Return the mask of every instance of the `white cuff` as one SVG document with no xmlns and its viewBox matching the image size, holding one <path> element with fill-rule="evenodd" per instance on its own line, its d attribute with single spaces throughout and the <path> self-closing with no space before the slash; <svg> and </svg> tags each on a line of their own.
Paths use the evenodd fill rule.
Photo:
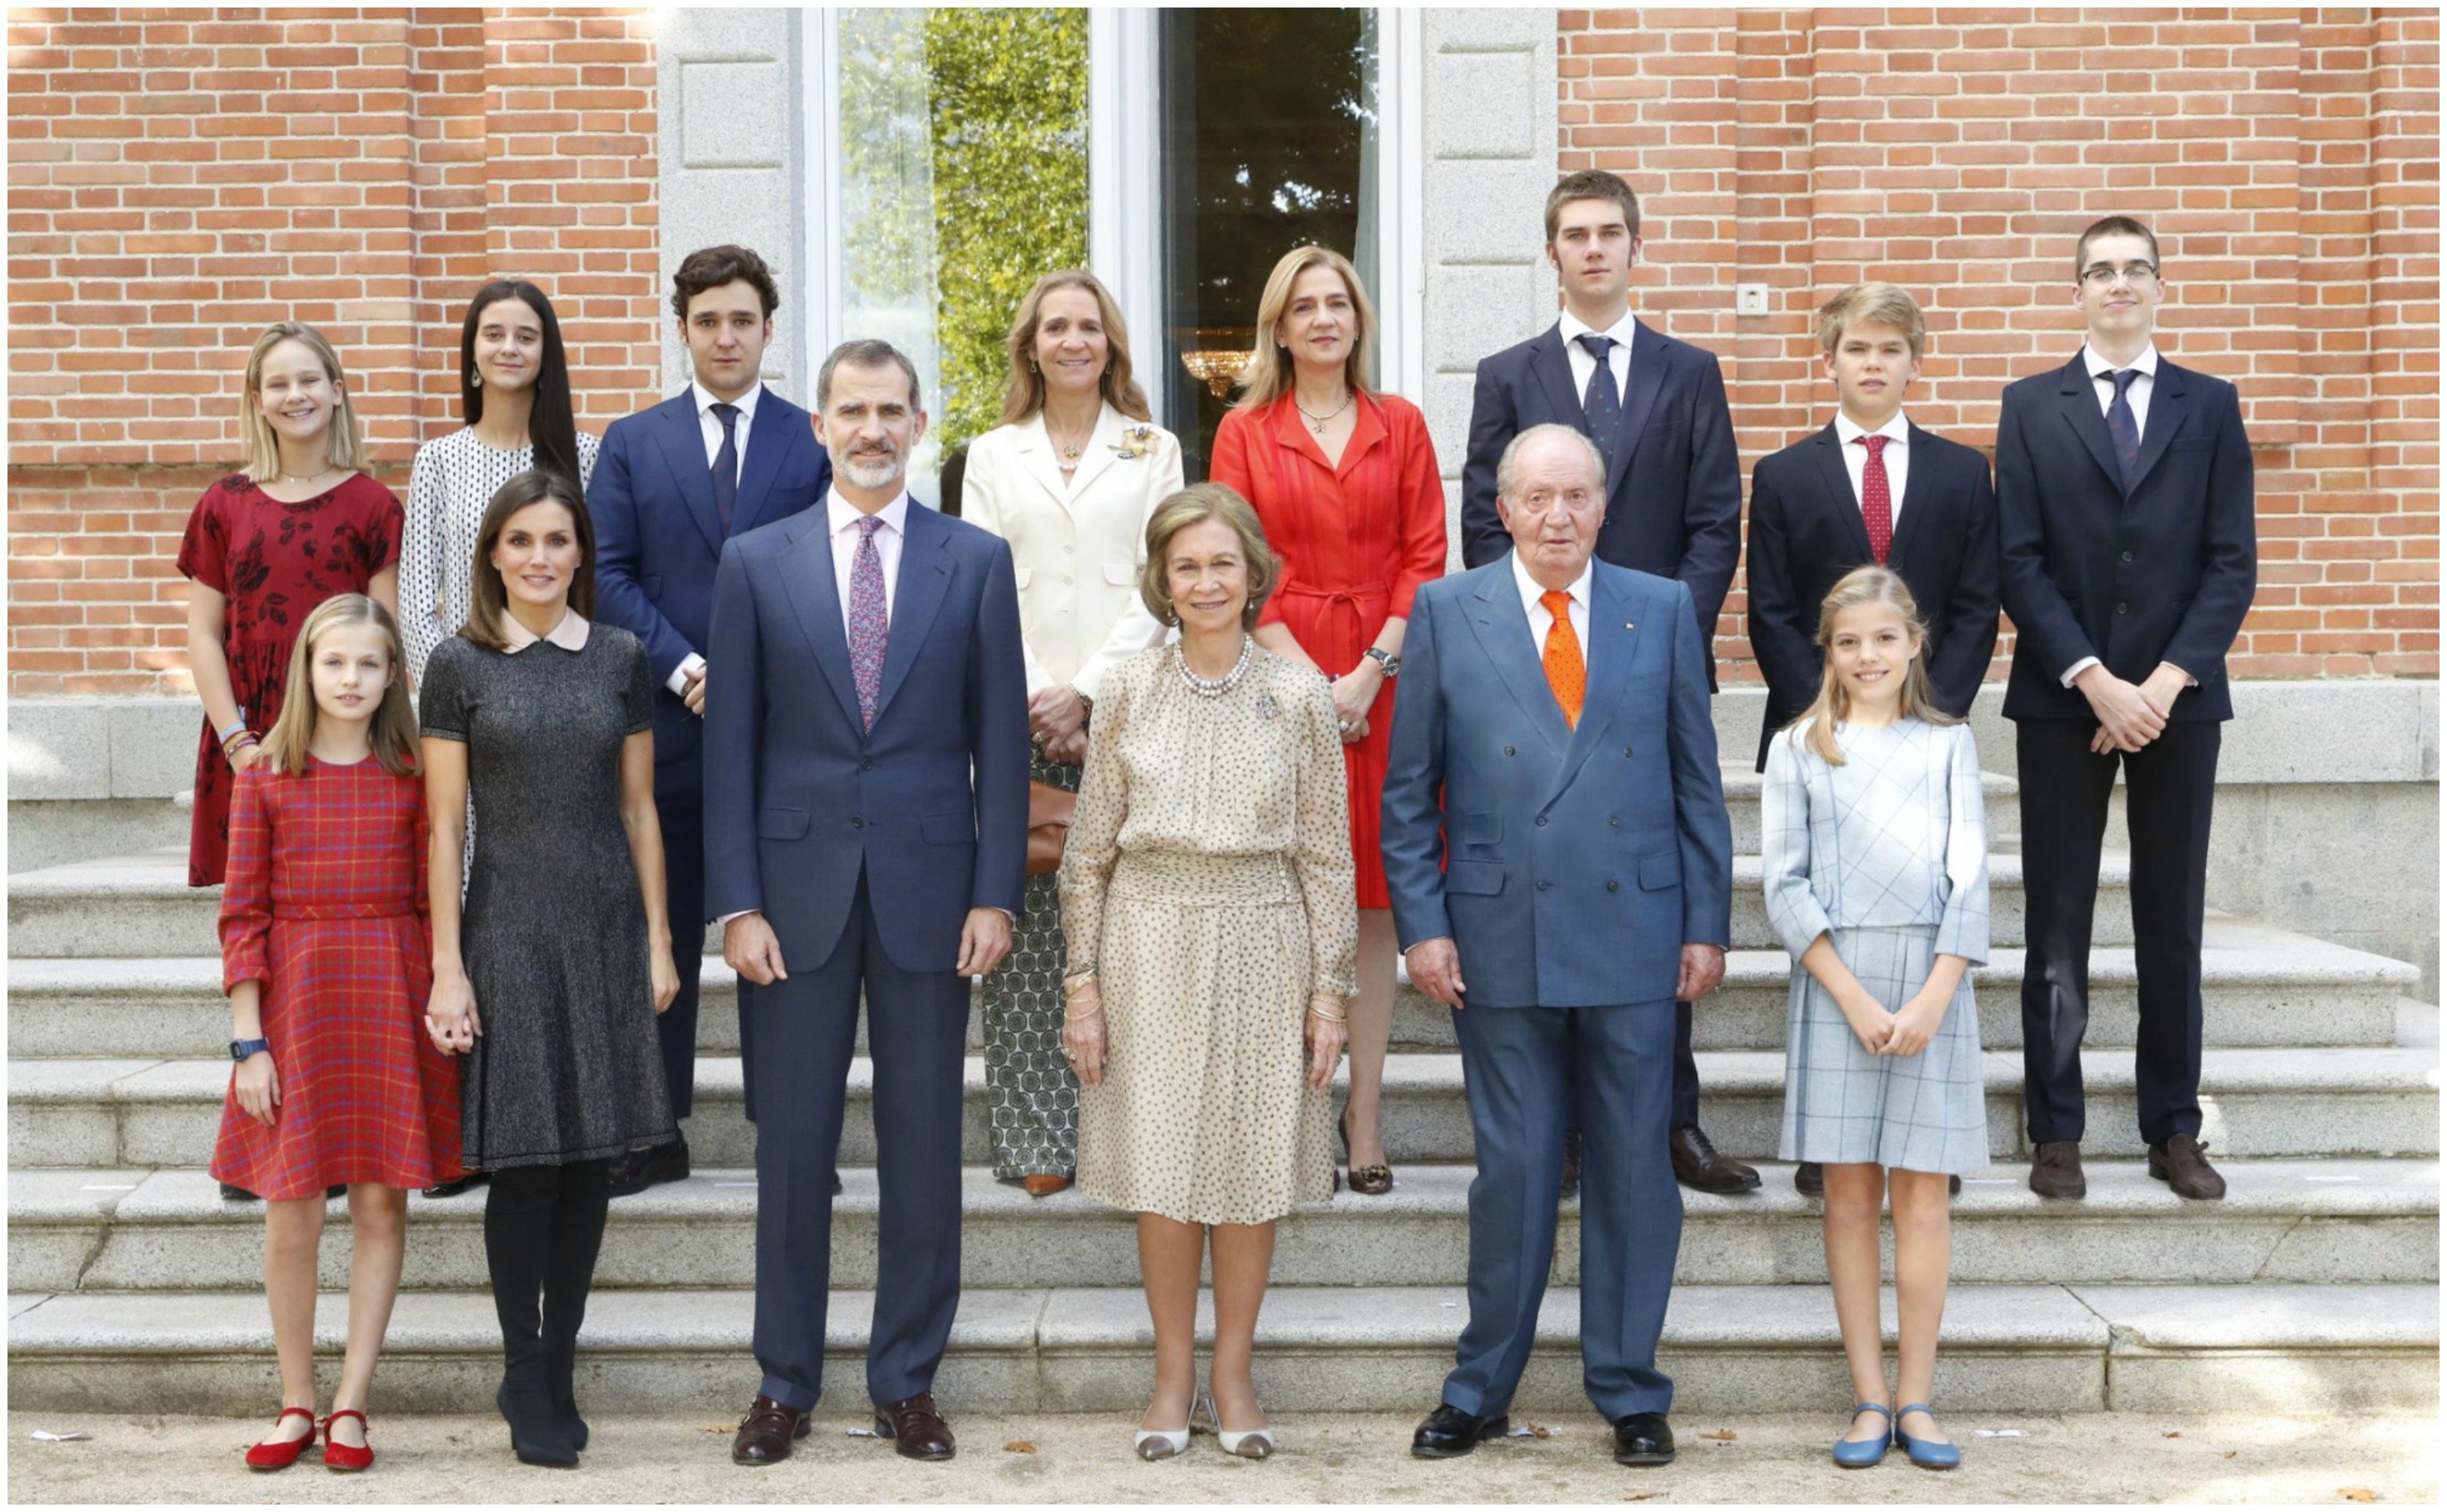
<svg viewBox="0 0 2447 1512">
<path fill-rule="evenodd" d="M 692 674 L 702 674 L 707 665 L 705 658 L 698 653 L 691 652 L 677 667 L 665 685 L 675 695 L 685 697 L 688 685 Z"/>
<path fill-rule="evenodd" d="M 2095 656 L 2087 656 L 2077 662 L 2060 676 L 2061 686 L 2069 690 L 2073 688 L 2077 677 L 2091 667 L 2101 665 L 2100 659 Z"/>
<path fill-rule="evenodd" d="M 737 911 L 720 916 L 713 921 L 718 926 L 726 926 L 732 920 L 754 914 L 761 913 L 761 910 L 749 910 Z"/>
</svg>

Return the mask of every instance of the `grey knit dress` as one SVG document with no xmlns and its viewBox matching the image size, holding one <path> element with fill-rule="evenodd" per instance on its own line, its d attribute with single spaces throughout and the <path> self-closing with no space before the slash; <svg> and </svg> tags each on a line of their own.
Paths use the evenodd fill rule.
<svg viewBox="0 0 2447 1512">
<path fill-rule="evenodd" d="M 653 676 L 639 641 L 619 628 L 595 623 L 577 652 L 546 639 L 507 653 L 452 635 L 432 652 L 420 693 L 423 734 L 465 743 L 476 827 L 461 944 L 482 1030 L 463 1063 L 463 1155 L 467 1166 L 487 1169 L 596 1160 L 659 1145 L 674 1138 L 655 1023 L 642 893 L 619 816 L 619 755 L 625 737 L 652 727 Z"/>
</svg>

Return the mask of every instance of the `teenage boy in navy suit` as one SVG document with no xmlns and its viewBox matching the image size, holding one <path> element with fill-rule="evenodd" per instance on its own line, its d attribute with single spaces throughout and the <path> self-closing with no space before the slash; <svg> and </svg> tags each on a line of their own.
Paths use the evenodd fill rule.
<svg viewBox="0 0 2447 1512">
<path fill-rule="evenodd" d="M 1690 590 L 1713 693 L 1715 630 L 1739 554 L 1741 498 L 1736 450 L 1721 372 L 1713 353 L 1662 334 L 1630 314 L 1629 283 L 1642 246 L 1638 199 L 1622 178 L 1601 169 L 1566 174 L 1547 198 L 1546 255 L 1557 273 L 1565 307 L 1555 327 L 1479 363 L 1463 482 L 1461 523 L 1465 565 L 1474 568 L 1503 557 L 1512 544 L 1497 510 L 1496 464 L 1514 436 L 1538 424 L 1559 423 L 1579 430 L 1596 442 L 1605 465 L 1606 508 L 1594 551 L 1599 561 L 1679 580 Z M 1670 1149 L 1677 1180 L 1698 1190 L 1729 1194 L 1757 1187 L 1756 1170 L 1718 1153 L 1698 1125 L 1698 1079 L 1691 1047 L 1691 1004 L 1678 1004 Z M 1579 1185 L 1577 1121 L 1567 1141 L 1563 1187 L 1567 1196 Z"/>
<path fill-rule="evenodd" d="M 655 789 L 681 992 L 658 1022 L 669 1098 L 675 1117 L 687 1118 L 692 1103 L 704 889 L 702 730 L 714 581 L 721 549 L 730 537 L 807 509 L 824 496 L 832 472 L 808 413 L 762 385 L 760 369 L 779 293 L 766 262 L 750 249 L 726 245 L 692 252 L 675 272 L 671 304 L 694 371 L 689 389 L 609 425 L 586 497 L 597 540 L 598 602 L 600 617 L 639 636 L 659 684 L 654 711 Z M 685 1135 L 669 1144 L 616 1161 L 612 1192 L 617 1197 L 690 1175 Z"/>
<path fill-rule="evenodd" d="M 1818 335 L 1839 401 L 1830 425 L 1755 464 L 1751 497 L 1747 574 L 1749 638 L 1769 688 L 1757 765 L 1763 771 L 1769 740 L 1814 701 L 1822 680 L 1818 625 L 1824 596 L 1847 572 L 1874 561 L 1904 576 L 1925 622 L 1925 658 L 1938 703 L 1953 714 L 1967 715 L 1988 665 L 1999 629 L 1998 511 L 1987 462 L 1979 452 L 1919 428 L 1902 411 L 1907 387 L 1919 374 L 1926 334 L 1922 312 L 1907 293 L 1889 284 L 1865 283 L 1841 292 L 1818 310 Z M 1796 1168 L 1795 1185 L 1810 1195 L 1822 1191 L 1820 1166 L 1805 1162 Z"/>
<path fill-rule="evenodd" d="M 2088 340 L 2070 364 L 2017 382 L 2004 392 L 1997 445 L 2003 603 L 2019 633 L 2003 713 L 2016 722 L 2028 924 L 2022 1011 L 2032 1189 L 2043 1197 L 2083 1197 L 2081 1040 L 2086 1028 L 2089 952 L 2103 830 L 2118 768 L 2126 778 L 2139 1013 L 2135 1098 L 2151 1172 L 2187 1199 L 2220 1199 L 2226 1188 L 2200 1145 L 2201 960 L 2205 879 L 2221 725 L 2233 714 L 2224 659 L 2252 601 L 2256 571 L 2252 463 L 2234 386 L 2165 360 L 2152 342 L 2154 314 L 2165 294 L 2157 242 L 2145 225 L 2120 215 L 2094 222 L 2076 242 L 2074 298 L 2088 323 Z"/>
</svg>

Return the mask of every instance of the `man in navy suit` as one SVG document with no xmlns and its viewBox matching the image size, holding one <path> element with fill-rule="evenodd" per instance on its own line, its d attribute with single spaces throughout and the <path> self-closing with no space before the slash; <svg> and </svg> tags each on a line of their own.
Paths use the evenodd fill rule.
<svg viewBox="0 0 2447 1512">
<path fill-rule="evenodd" d="M 730 536 L 803 511 L 822 498 L 832 471 L 806 413 L 761 384 L 760 368 L 779 297 L 772 275 L 757 253 L 734 245 L 692 253 L 674 274 L 672 305 L 695 373 L 689 390 L 610 425 L 586 497 L 598 544 L 597 581 L 599 616 L 639 636 L 660 687 L 655 705 L 656 803 L 663 837 L 668 904 L 681 982 L 679 994 L 658 1022 L 668 1092 L 675 1118 L 688 1118 L 692 1106 L 704 895 L 701 730 L 707 687 L 707 647 L 718 555 Z M 690 1174 L 685 1135 L 667 1146 L 624 1157 L 616 1167 L 613 1192 L 622 1196 Z"/>
<path fill-rule="evenodd" d="M 1496 463 L 1514 437 L 1536 424 L 1563 424 L 1591 437 L 1603 459 L 1607 505 L 1594 552 L 1600 561 L 1681 581 L 1687 587 L 1706 659 L 1707 687 L 1715 690 L 1713 639 L 1739 554 L 1741 498 L 1736 450 L 1721 372 L 1713 353 L 1664 335 L 1630 314 L 1630 277 L 1642 247 L 1638 199 L 1623 180 L 1601 169 L 1566 175 L 1550 193 L 1546 209 L 1546 256 L 1557 272 L 1565 308 L 1555 327 L 1479 363 L 1463 482 L 1461 523 L 1465 565 L 1474 568 L 1496 560 L 1512 545 L 1497 508 Z M 1691 1008 L 1677 1009 L 1672 1152 L 1677 1178 L 1698 1190 L 1731 1194 L 1758 1186 L 1756 1170 L 1718 1153 L 1698 1125 L 1699 1085 L 1691 1047 Z M 1568 1153 L 1561 1184 L 1567 1195 L 1577 1183 L 1578 1157 Z"/>
<path fill-rule="evenodd" d="M 1615 1459 L 1630 1465 L 1670 1462 L 1672 1385 L 1655 1362 L 1681 1227 L 1682 1204 L 1667 1150 L 1674 1003 L 1702 996 L 1720 981 L 1730 932 L 1732 847 L 1706 680 L 1708 659 L 1684 584 L 1592 560 L 1605 509 L 1603 457 L 1577 428 L 1543 424 L 1519 435 L 1498 460 L 1498 507 L 1516 548 L 1493 563 L 1423 587 L 1413 605 L 1382 808 L 1382 840 L 1395 920 L 1413 982 L 1454 1010 L 1479 1169 L 1470 1190 L 1470 1315 L 1438 1407 L 1414 1432 L 1413 1453 L 1447 1458 L 1506 1431 L 1508 1408 L 1533 1345 L 1555 1238 L 1567 1088 L 1577 1090 L 1584 1125 L 1580 1326 L 1586 1392 L 1614 1427 Z"/>
<path fill-rule="evenodd" d="M 2016 723 L 2029 939 L 2021 998 L 2032 1189 L 2043 1197 L 2080 1198 L 2086 1190 L 2078 1150 L 2085 1125 L 2080 1048 L 2087 1021 L 2089 953 L 2103 831 L 2119 765 L 2126 780 L 2139 1015 L 2135 1058 L 2138 1115 L 2150 1173 L 2188 1199 L 2218 1199 L 2226 1188 L 2200 1145 L 2201 961 L 2206 871 L 2221 724 L 2233 715 L 2224 659 L 2250 605 L 2257 578 L 2252 463 L 2233 385 L 2164 360 L 2152 342 L 2155 310 L 2166 295 L 2156 240 L 2146 226 L 2120 215 L 2094 222 L 2076 242 L 2074 300 L 2086 318 L 2089 339 L 2070 364 L 2014 383 L 2003 395 L 1997 446 L 2003 602 L 2019 632 L 2003 712 Z"/>
<path fill-rule="evenodd" d="M 914 502 L 903 486 L 907 457 L 925 428 L 914 368 L 887 343 L 856 340 L 834 350 L 817 379 L 818 420 L 838 469 L 824 505 L 740 537 L 725 548 L 715 595 L 711 658 L 720 680 L 707 707 L 707 903 L 724 922 L 725 958 L 740 973 L 746 1073 L 758 1104 L 755 1351 L 764 1379 L 732 1445 L 738 1464 L 767 1465 L 787 1457 L 821 1392 L 828 1292 L 832 1182 L 862 995 L 866 1006 L 881 1202 L 877 1287 L 865 1365 L 879 1431 L 910 1458 L 949 1459 L 955 1444 L 930 1395 L 959 1293 L 961 1111 L 970 983 L 1003 959 L 1024 892 L 1030 748 L 1025 671 L 1013 558 L 1000 538 Z"/>
<path fill-rule="evenodd" d="M 1757 761 L 1763 772 L 1769 741 L 1815 700 L 1822 681 L 1819 608 L 1837 579 L 1865 563 L 1889 565 L 1906 580 L 1926 629 L 1924 655 L 1939 704 L 1952 713 L 1966 715 L 1981 687 L 1997 637 L 2000 601 L 1996 501 L 1982 455 L 1913 425 L 1902 412 L 1907 387 L 1919 374 L 1925 338 L 1925 318 L 1907 293 L 1887 283 L 1867 283 L 1845 289 L 1818 311 L 1818 335 L 1838 397 L 1838 413 L 1827 426 L 1756 463 L 1751 495 L 1747 569 L 1749 638 L 1769 688 Z M 1824 1191 L 1819 1164 L 1803 1162 L 1795 1170 L 1795 1186 L 1810 1195 Z"/>
</svg>

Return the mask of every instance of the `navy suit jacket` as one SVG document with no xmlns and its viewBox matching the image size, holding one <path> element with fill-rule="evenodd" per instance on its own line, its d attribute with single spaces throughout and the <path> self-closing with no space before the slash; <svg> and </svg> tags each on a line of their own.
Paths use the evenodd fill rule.
<svg viewBox="0 0 2447 1512">
<path fill-rule="evenodd" d="M 812 967 L 833 953 L 864 872 L 874 919 L 890 960 L 907 972 L 952 972 L 966 913 L 983 905 L 1021 914 L 1025 880 L 1030 741 L 1020 623 L 1011 552 L 1001 538 L 912 502 L 900 560 L 875 726 L 863 728 L 824 511 L 810 510 L 734 538 L 723 551 L 714 596 L 706 739 L 706 910 L 711 917 L 760 909 L 777 933 L 786 962 Z"/>
<path fill-rule="evenodd" d="M 1580 724 L 1568 726 L 1549 689 L 1508 557 L 1420 588 L 1410 617 L 1382 805 L 1382 848 L 1401 946 L 1441 936 L 1454 939 L 1470 1008 L 1603 1006 L 1671 1000 L 1684 942 L 1729 945 L 1733 845 L 1704 673 L 1708 663 L 1684 584 L 1598 562 L 1592 582 L 1587 682 Z"/>
<path fill-rule="evenodd" d="M 1736 444 L 1719 364 L 1713 353 L 1636 322 L 1628 376 L 1607 478 L 1608 509 L 1594 552 L 1600 561 L 1681 581 L 1689 589 L 1714 688 L 1713 640 L 1740 551 L 1741 489 Z M 1464 562 L 1473 568 L 1507 555 L 1512 543 L 1497 513 L 1495 471 L 1503 450 L 1519 432 L 1538 424 L 1558 423 L 1587 432 L 1587 423 L 1557 325 L 1530 340 L 1480 361 L 1463 481 L 1461 522 Z"/>
<path fill-rule="evenodd" d="M 2096 656 L 2117 677 L 2138 684 L 2163 660 L 2181 668 L 2197 682 L 2175 697 L 2171 719 L 2224 721 L 2233 716 L 2224 659 L 2250 606 L 2256 584 L 2253 466 L 2233 385 L 2160 359 L 2144 425 L 2136 482 L 2129 491 L 2121 484 L 2097 386 L 2078 355 L 2062 369 L 2016 382 L 2004 391 L 1998 439 L 1997 485 L 2000 508 L 2003 605 L 2019 633 L 2003 711 L 2008 718 L 2096 719 L 2082 692 L 2061 686 L 2061 673 L 2085 656 Z"/>
<path fill-rule="evenodd" d="M 596 539 L 597 616 L 635 633 L 647 651 L 655 683 L 655 751 L 659 792 L 695 791 L 701 783 L 702 722 L 666 684 L 692 652 L 707 656 L 717 563 L 725 542 L 692 392 L 685 391 L 608 426 L 586 495 Z M 767 387 L 759 399 L 734 501 L 732 535 L 796 514 L 824 499 L 832 474 L 825 449 L 814 440 L 809 414 Z"/>
<path fill-rule="evenodd" d="M 1820 687 L 1823 660 L 1816 639 L 1823 598 L 1845 574 L 1874 559 L 1835 426 L 1831 425 L 1756 463 L 1751 494 L 1746 574 L 1748 635 L 1769 688 L 1757 765 L 1762 772 L 1772 736 L 1810 706 Z M 1887 565 L 1904 577 L 1929 630 L 1924 654 L 1938 704 L 1953 714 L 1967 715 L 1983 680 L 1999 633 L 1998 508 L 1987 462 L 1979 452 L 1910 425 L 1909 461 Z"/>
</svg>

